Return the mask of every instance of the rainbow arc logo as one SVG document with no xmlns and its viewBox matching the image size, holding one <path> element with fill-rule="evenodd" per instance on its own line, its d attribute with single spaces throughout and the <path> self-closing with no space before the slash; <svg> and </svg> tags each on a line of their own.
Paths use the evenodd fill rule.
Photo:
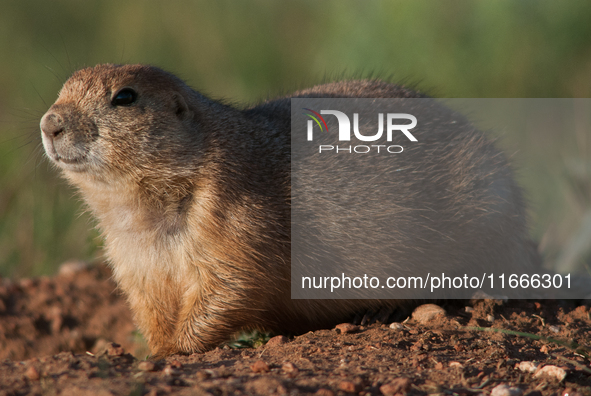
<svg viewBox="0 0 591 396">
<path fill-rule="evenodd" d="M 326 123 L 323 117 L 317 112 L 313 110 L 306 108 L 302 108 L 307 112 L 303 112 L 304 115 L 308 116 L 314 120 L 320 128 L 322 132 L 325 128 L 328 133 L 328 128 Z M 324 124 L 324 129 L 323 127 Z"/>
</svg>

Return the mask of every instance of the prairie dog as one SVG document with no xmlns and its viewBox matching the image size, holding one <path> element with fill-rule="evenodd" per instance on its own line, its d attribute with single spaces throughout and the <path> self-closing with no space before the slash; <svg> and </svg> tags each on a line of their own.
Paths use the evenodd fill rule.
<svg viewBox="0 0 591 396">
<path fill-rule="evenodd" d="M 75 72 L 61 90 L 58 99 L 41 119 L 42 140 L 48 157 L 79 190 L 100 225 L 115 279 L 128 298 L 137 325 L 144 334 L 154 356 L 205 351 L 226 340 L 238 330 L 252 328 L 298 332 L 334 325 L 359 311 L 404 305 L 403 300 L 294 300 L 290 299 L 290 97 L 419 98 L 423 95 L 403 87 L 376 80 L 346 81 L 321 85 L 247 109 L 240 109 L 212 100 L 195 91 L 173 75 L 151 66 L 105 64 Z M 496 260 L 510 266 L 530 267 L 536 259 L 528 242 L 522 196 L 503 155 L 480 133 L 464 121 L 449 131 L 431 134 L 431 143 L 449 144 L 443 137 L 453 136 L 447 155 L 433 159 L 417 153 L 409 159 L 416 170 L 412 180 L 400 174 L 400 191 L 411 213 L 414 207 L 430 206 L 432 215 L 400 218 L 400 234 L 420 232 L 423 222 L 453 229 L 463 240 L 457 243 L 439 241 L 445 251 L 412 256 L 416 265 L 448 252 L 467 266 L 490 264 Z M 487 221 L 480 223 L 465 220 L 485 210 L 494 193 L 487 186 L 503 186 L 503 204 Z M 452 112 L 439 109 L 436 117 L 446 117 Z M 397 268 L 406 265 L 403 254 Z M 423 241 L 411 239 L 418 247 Z"/>
</svg>

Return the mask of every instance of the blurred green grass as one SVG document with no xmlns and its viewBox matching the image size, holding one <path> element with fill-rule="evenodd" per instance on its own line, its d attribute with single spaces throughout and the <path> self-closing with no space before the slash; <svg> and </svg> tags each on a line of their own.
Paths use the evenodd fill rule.
<svg viewBox="0 0 591 396">
<path fill-rule="evenodd" d="M 26 0 L 17 2 L 3 1 L 0 23 L 0 275 L 16 277 L 54 273 L 61 262 L 71 258 L 90 259 L 100 254 L 100 238 L 74 193 L 43 158 L 37 121 L 55 99 L 62 84 L 73 70 L 98 63 L 150 63 L 175 73 L 204 93 L 235 102 L 250 103 L 335 76 L 370 74 L 418 82 L 420 87 L 439 97 L 588 97 L 591 92 L 591 3 L 573 0 L 560 1 L 502 0 L 491 2 L 460 0 L 437 2 L 429 0 L 397 1 L 355 1 L 351 0 L 311 1 L 112 1 L 95 2 Z M 589 240 L 582 219 L 589 213 L 591 137 L 587 128 L 570 137 L 561 136 L 560 131 L 541 140 L 533 129 L 524 130 L 518 135 L 503 136 L 502 145 L 511 150 L 532 207 L 532 236 L 541 242 L 550 261 L 559 261 L 577 240 Z M 579 264 L 590 260 L 588 248 L 574 258 Z"/>
</svg>

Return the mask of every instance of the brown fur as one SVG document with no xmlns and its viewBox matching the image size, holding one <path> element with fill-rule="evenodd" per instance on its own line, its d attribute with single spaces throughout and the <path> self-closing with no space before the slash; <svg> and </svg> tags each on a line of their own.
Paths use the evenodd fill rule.
<svg viewBox="0 0 591 396">
<path fill-rule="evenodd" d="M 138 65 L 101 65 L 76 72 L 65 84 L 57 100 L 44 117 L 41 124 L 46 151 L 71 183 L 77 186 L 100 224 L 116 280 L 127 296 L 138 325 L 155 356 L 202 351 L 220 344 L 240 329 L 253 328 L 300 332 L 335 324 L 364 309 L 402 306 L 402 300 L 291 300 L 290 295 L 290 98 L 278 99 L 244 111 L 211 100 L 194 91 L 177 78 L 157 68 Z M 420 266 L 420 260 L 434 259 L 414 253 L 426 250 L 425 243 L 440 243 L 442 256 L 463 249 L 456 259 L 466 265 L 483 260 L 503 260 L 512 265 L 530 265 L 533 257 L 528 250 L 522 199 L 503 156 L 479 133 L 463 123 L 451 139 L 436 133 L 429 139 L 454 141 L 453 147 L 437 163 L 418 152 L 412 159 L 419 164 L 413 180 L 401 177 L 400 190 L 408 193 L 389 210 L 396 210 L 400 219 L 400 231 L 392 245 L 402 253 L 409 240 L 413 254 L 395 267 L 403 273 L 405 261 Z M 422 97 L 416 92 L 380 81 L 349 81 L 322 85 L 293 95 L 301 97 Z M 508 188 L 508 199 L 489 224 L 474 222 L 491 204 L 491 192 L 477 182 L 487 178 Z M 129 107 L 112 107 L 110 98 L 125 85 L 138 91 L 138 101 Z M 440 201 L 445 203 L 432 219 L 422 209 L 439 205 Z M 432 229 L 445 237 L 440 240 L 428 233 Z M 449 242 L 464 237 L 469 240 L 455 245 Z M 434 109 L 442 118 L 451 112 Z M 310 227 L 322 227 L 322 221 Z"/>
</svg>

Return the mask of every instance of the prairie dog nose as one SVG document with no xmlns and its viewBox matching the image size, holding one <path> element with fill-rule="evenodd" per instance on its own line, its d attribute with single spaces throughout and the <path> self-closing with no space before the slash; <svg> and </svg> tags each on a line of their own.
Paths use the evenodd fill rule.
<svg viewBox="0 0 591 396">
<path fill-rule="evenodd" d="M 52 139 L 58 136 L 63 130 L 63 120 L 61 116 L 49 110 L 42 118 L 40 123 L 40 127 L 43 134 L 47 136 L 48 138 Z"/>
</svg>

